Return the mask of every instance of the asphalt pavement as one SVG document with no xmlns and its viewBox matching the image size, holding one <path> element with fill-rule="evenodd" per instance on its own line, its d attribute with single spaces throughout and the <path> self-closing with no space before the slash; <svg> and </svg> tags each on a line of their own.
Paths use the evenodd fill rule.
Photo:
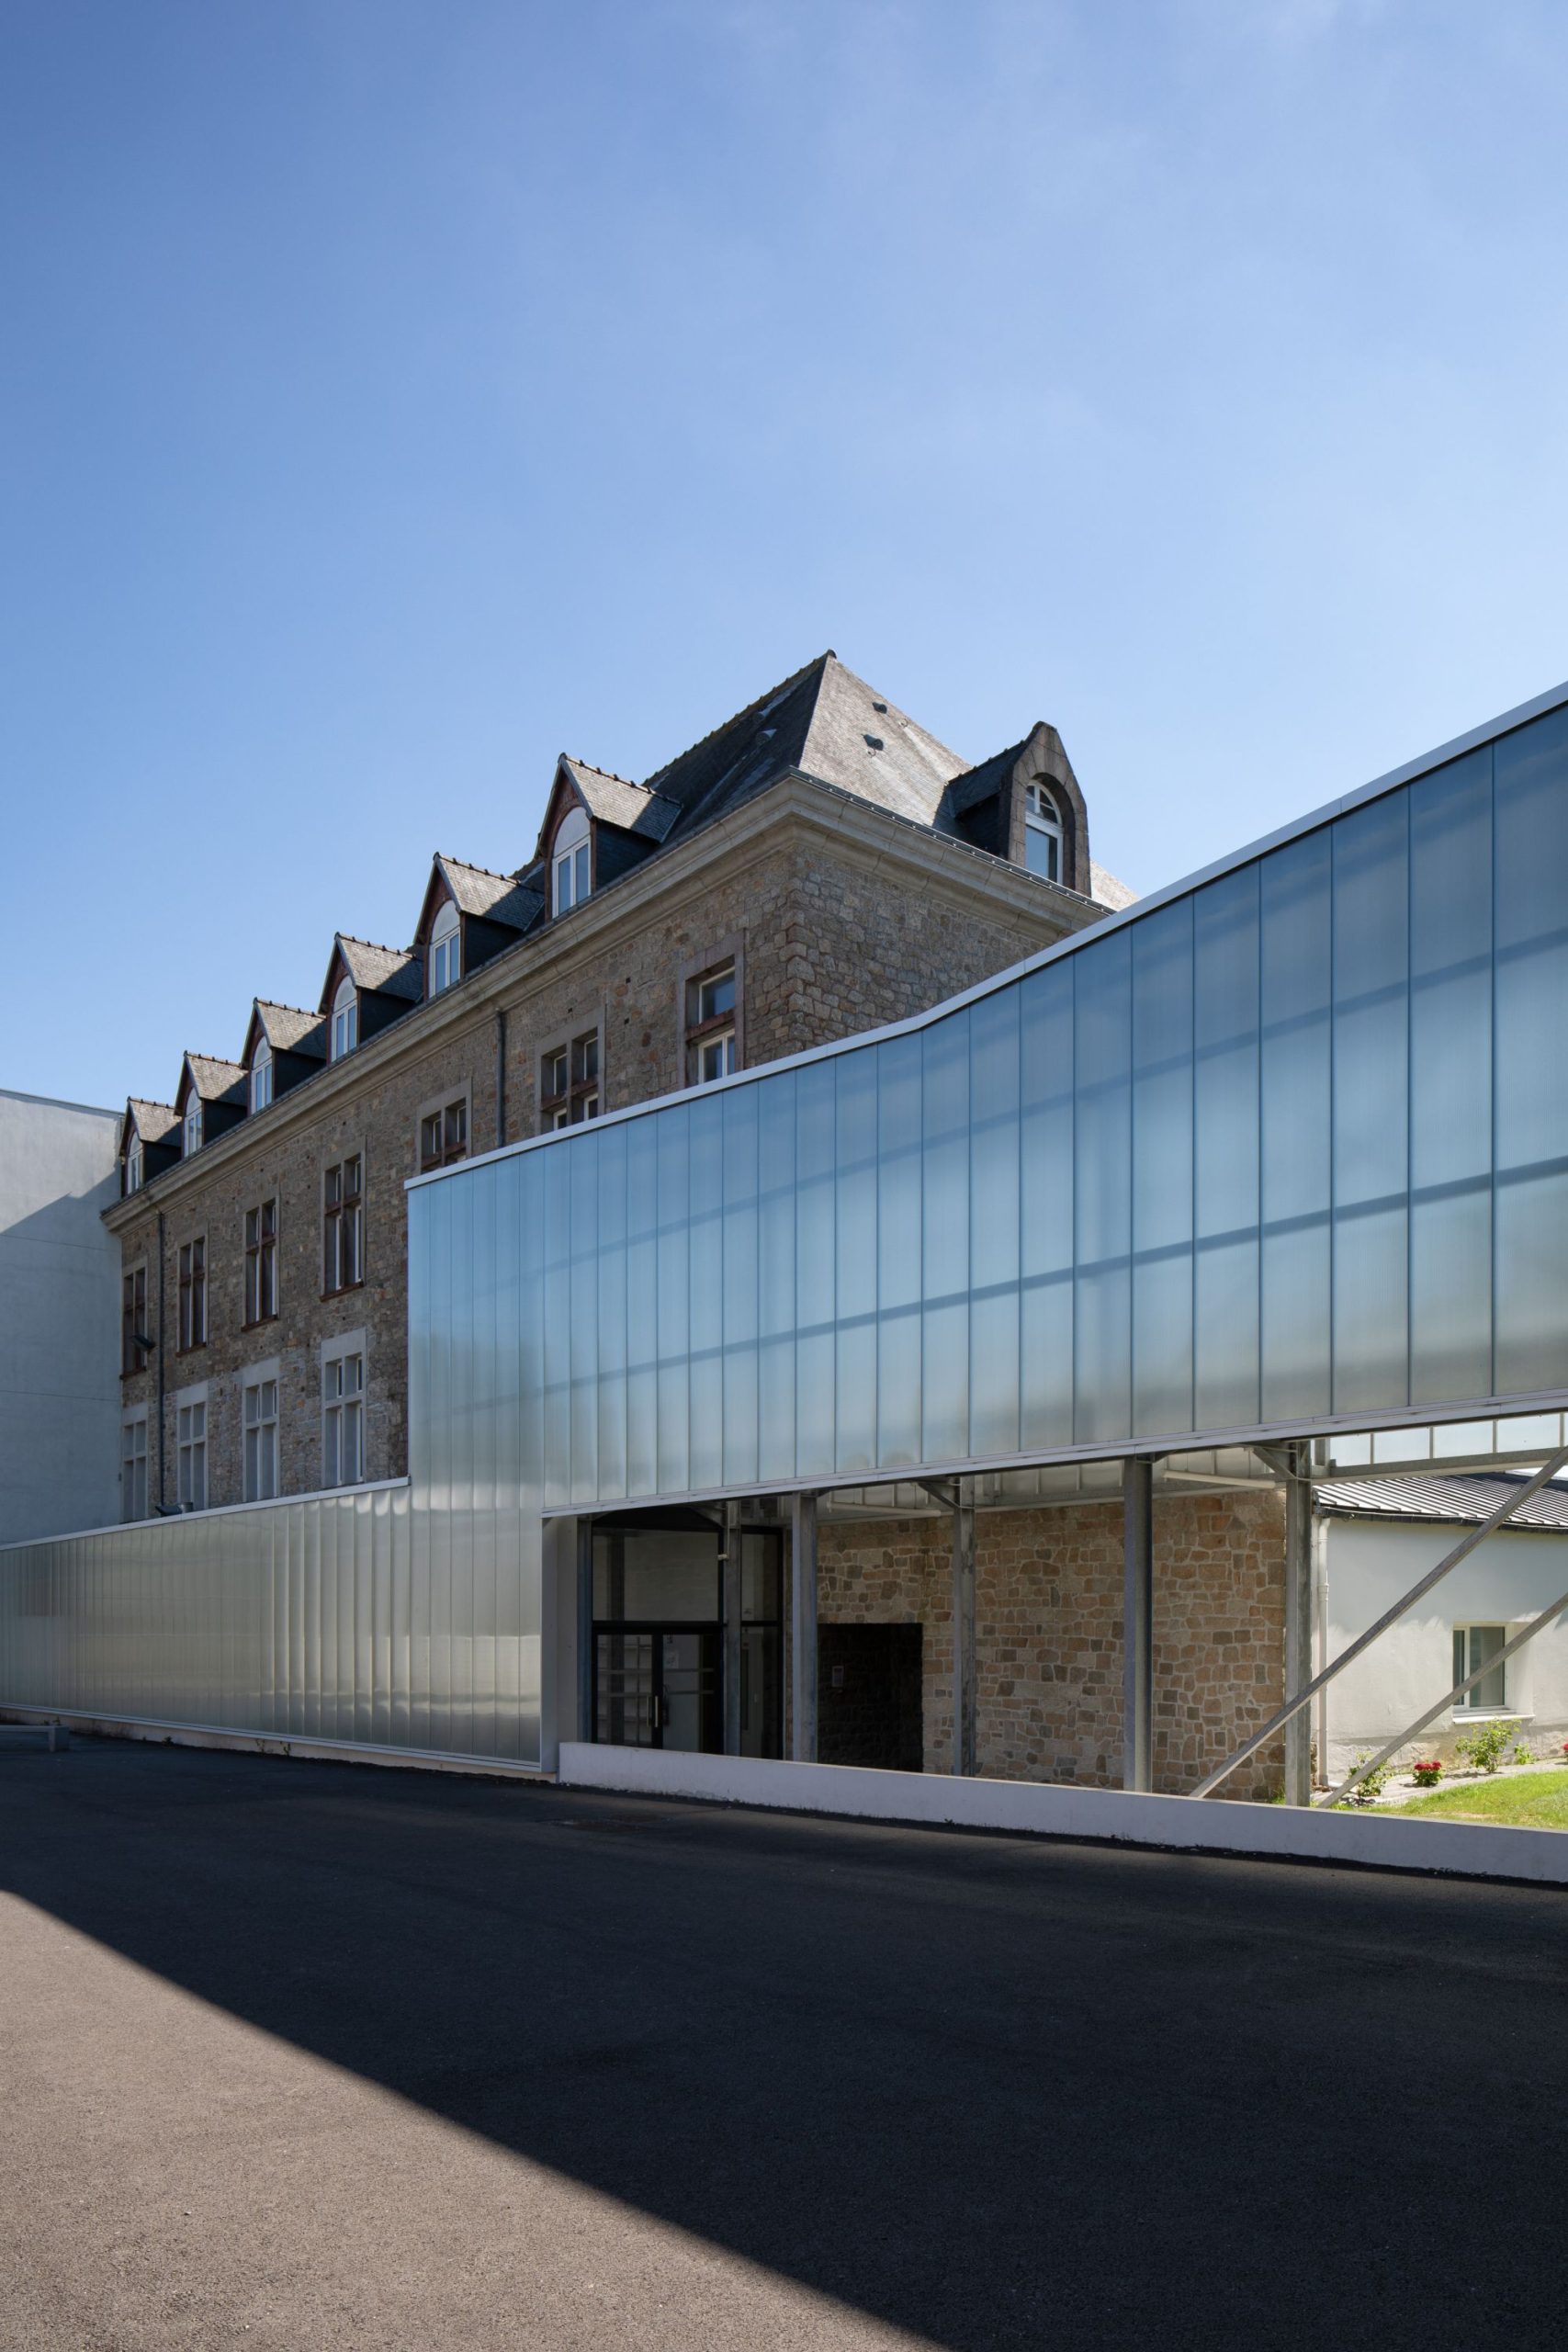
<svg viewBox="0 0 1568 2352">
<path fill-rule="evenodd" d="M 66 1754 L 0 1753 L 0 2346 L 131 2352 L 152 2346 L 361 2347 L 883 2347 L 1314 2346 L 1314 2352 L 1556 2345 L 1562 2334 L 1564 2089 L 1568 2089 L 1568 1897 L 1562 1893 L 747 1814 L 474 1780 L 80 1740 Z"/>
</svg>

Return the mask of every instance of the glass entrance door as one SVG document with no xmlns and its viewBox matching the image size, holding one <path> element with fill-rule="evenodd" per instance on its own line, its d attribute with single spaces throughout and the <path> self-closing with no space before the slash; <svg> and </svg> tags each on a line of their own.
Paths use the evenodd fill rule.
<svg viewBox="0 0 1568 2352">
<path fill-rule="evenodd" d="M 701 1627 L 651 1627 L 626 1631 L 599 1629 L 594 1639 L 594 1738 L 611 1744 L 713 1753 L 722 1750 L 719 1638 L 716 1630 Z"/>
</svg>

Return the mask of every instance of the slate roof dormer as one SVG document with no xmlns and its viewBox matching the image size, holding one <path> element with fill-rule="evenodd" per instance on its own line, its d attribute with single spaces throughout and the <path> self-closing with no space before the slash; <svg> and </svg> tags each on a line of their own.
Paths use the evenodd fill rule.
<svg viewBox="0 0 1568 2352">
<path fill-rule="evenodd" d="M 348 1001 L 355 1013 L 353 1044 L 364 1043 L 406 1013 L 423 998 L 423 962 L 412 950 L 396 950 L 339 933 L 334 939 L 320 1002 L 320 1011 L 328 1025 L 329 1052 L 333 1052 L 333 1019 L 340 991 L 345 981 L 353 992 Z"/>
<path fill-rule="evenodd" d="M 243 1061 L 247 1073 L 254 1073 L 257 1046 L 264 1039 L 269 1050 L 273 1069 L 272 1097 L 273 1102 L 321 1069 L 327 1060 L 327 1023 L 323 1016 L 264 1000 L 255 1000 L 244 1043 Z"/>
<path fill-rule="evenodd" d="M 178 1115 L 174 1105 L 129 1097 L 121 1123 L 118 1142 L 122 1194 L 137 1190 L 177 1163 L 180 1156 Z M 139 1154 L 140 1172 L 132 1184 L 127 1171 L 134 1150 Z"/>
<path fill-rule="evenodd" d="M 247 1072 L 243 1064 L 187 1051 L 185 1055 L 175 1105 L 182 1140 L 182 1158 L 189 1108 L 193 1098 L 201 1105 L 200 1144 L 209 1143 L 244 1119 L 247 1102 Z"/>
<path fill-rule="evenodd" d="M 533 928 L 543 913 L 544 894 L 517 875 L 501 875 L 438 852 L 434 858 L 411 953 L 417 961 L 421 991 L 434 994 L 429 957 L 433 932 L 443 906 L 449 903 L 457 910 L 460 974 L 479 968 Z"/>
</svg>

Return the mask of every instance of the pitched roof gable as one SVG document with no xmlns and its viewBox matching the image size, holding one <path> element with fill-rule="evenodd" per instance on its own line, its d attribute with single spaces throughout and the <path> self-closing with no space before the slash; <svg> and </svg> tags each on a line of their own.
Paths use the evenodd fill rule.
<svg viewBox="0 0 1568 2352">
<path fill-rule="evenodd" d="M 433 863 L 460 912 L 522 931 L 530 928 L 543 904 L 543 893 L 527 887 L 516 875 L 499 875 L 439 853 Z"/>
<path fill-rule="evenodd" d="M 253 1058 L 257 1034 L 265 1035 L 272 1051 L 294 1053 L 307 1058 L 327 1059 L 326 1024 L 322 1015 L 258 999 L 254 1002 L 245 1043 L 244 1057 L 247 1066 Z"/>
<path fill-rule="evenodd" d="M 220 1101 L 231 1094 L 238 1100 L 242 1098 L 247 1073 L 243 1064 L 186 1051 L 175 1102 L 183 1104 L 186 1093 L 193 1090 L 203 1102 Z"/>
<path fill-rule="evenodd" d="M 679 803 L 662 794 L 564 754 L 558 766 L 571 780 L 590 814 L 600 821 L 659 842 L 666 838 L 681 813 Z"/>
<path fill-rule="evenodd" d="M 334 989 L 334 975 L 340 965 L 359 990 L 383 994 L 415 1002 L 424 994 L 420 959 L 408 950 L 397 950 L 357 939 L 352 935 L 336 934 L 319 1010 L 327 1014 Z"/>
<path fill-rule="evenodd" d="M 128 1145 L 130 1129 L 132 1124 L 143 1145 L 172 1144 L 175 1139 L 179 1123 L 175 1106 L 138 1098 L 129 1098 L 121 1132 L 121 1150 Z"/>
</svg>

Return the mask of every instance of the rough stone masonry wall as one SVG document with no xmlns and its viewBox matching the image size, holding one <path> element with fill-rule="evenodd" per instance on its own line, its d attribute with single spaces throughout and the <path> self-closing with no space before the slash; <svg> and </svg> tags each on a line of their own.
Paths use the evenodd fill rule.
<svg viewBox="0 0 1568 2352">
<path fill-rule="evenodd" d="M 1119 1785 L 1122 1769 L 1122 1521 L 1118 1504 L 978 1515 L 976 1594 L 978 1770 L 997 1778 Z M 1283 1510 L 1276 1495 L 1235 1493 L 1156 1499 L 1154 1517 L 1154 1758 L 1156 1789 L 1185 1792 L 1283 1699 Z M 942 1518 L 822 1527 L 819 1538 L 819 1615 L 825 1623 L 919 1622 L 923 1625 L 925 1769 L 952 1769 L 953 1693 L 950 1522 Z M 1238 1797 L 1270 1795 L 1282 1782 L 1282 1747 L 1274 1746 L 1235 1774 L 1227 1792 Z"/>
</svg>

